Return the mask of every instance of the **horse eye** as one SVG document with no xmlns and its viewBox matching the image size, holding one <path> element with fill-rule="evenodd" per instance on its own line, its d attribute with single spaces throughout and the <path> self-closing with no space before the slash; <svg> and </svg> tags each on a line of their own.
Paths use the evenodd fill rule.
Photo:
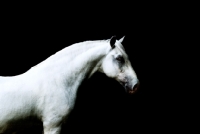
<svg viewBox="0 0 200 134">
<path fill-rule="evenodd" d="M 124 60 L 122 56 L 118 56 L 117 58 L 116 56 L 116 60 L 120 61 L 121 62 L 125 61 Z"/>
</svg>

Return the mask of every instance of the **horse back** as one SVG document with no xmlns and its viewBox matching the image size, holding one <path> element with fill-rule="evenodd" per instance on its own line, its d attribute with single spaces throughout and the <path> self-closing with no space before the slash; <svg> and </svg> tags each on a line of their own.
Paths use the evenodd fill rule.
<svg viewBox="0 0 200 134">
<path fill-rule="evenodd" d="M 0 83 L 3 82 L 4 82 L 10 79 L 10 77 L 6 77 L 0 76 Z"/>
</svg>

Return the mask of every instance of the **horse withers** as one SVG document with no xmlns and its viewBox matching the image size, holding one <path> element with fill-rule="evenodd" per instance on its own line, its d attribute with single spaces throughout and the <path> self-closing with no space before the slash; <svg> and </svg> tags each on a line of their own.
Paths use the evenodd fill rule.
<svg viewBox="0 0 200 134">
<path fill-rule="evenodd" d="M 20 122 L 22 127 L 33 120 L 28 120 L 34 118 L 42 122 L 44 134 L 59 134 L 63 123 L 74 106 L 77 91 L 83 80 L 90 78 L 95 72 L 99 71 L 116 80 L 122 85 L 128 93 L 133 94 L 138 88 L 139 83 L 136 74 L 133 69 L 123 46 L 122 45 L 123 37 L 118 41 L 114 35 L 112 38 L 107 40 L 89 41 L 74 44 L 67 47 L 46 59 L 46 60 L 35 66 L 26 72 L 20 75 L 9 77 L 0 77 L 0 133 L 5 133 L 14 128 Z"/>
</svg>

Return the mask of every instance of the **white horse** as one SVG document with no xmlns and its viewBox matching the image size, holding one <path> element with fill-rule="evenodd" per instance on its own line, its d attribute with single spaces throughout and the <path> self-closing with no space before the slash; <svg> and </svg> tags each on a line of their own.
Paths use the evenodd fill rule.
<svg viewBox="0 0 200 134">
<path fill-rule="evenodd" d="M 88 78 L 98 71 L 105 73 L 109 77 L 116 79 L 119 83 L 123 85 L 125 89 L 128 93 L 134 93 L 138 87 L 138 80 L 122 44 L 124 37 L 117 41 L 115 35 L 111 39 L 96 41 L 87 41 L 75 44 L 65 48 L 62 50 L 51 56 L 44 61 L 24 73 L 20 75 L 9 77 L 0 77 L 0 133 L 4 133 L 6 132 L 20 122 L 22 125 L 31 120 L 25 120 L 34 117 L 43 122 L 43 134 L 59 134 L 61 130 L 61 126 L 73 108 L 75 102 L 77 90 L 84 79 Z"/>
</svg>

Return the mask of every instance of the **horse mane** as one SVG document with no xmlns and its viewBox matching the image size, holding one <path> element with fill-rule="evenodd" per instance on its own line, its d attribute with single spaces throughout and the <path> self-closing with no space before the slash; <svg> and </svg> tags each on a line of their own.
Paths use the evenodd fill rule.
<svg viewBox="0 0 200 134">
<path fill-rule="evenodd" d="M 30 68 L 31 69 L 35 68 L 47 62 L 51 62 L 53 63 L 55 61 L 62 59 L 63 57 L 67 58 L 66 57 L 70 60 L 73 60 L 73 58 L 87 51 L 88 50 L 93 48 L 101 44 L 102 43 L 108 43 L 110 39 L 106 40 L 95 40 L 85 41 L 77 43 L 75 43 L 64 48 L 59 51 L 58 51 L 54 54 L 50 56 L 38 64 Z"/>
</svg>

